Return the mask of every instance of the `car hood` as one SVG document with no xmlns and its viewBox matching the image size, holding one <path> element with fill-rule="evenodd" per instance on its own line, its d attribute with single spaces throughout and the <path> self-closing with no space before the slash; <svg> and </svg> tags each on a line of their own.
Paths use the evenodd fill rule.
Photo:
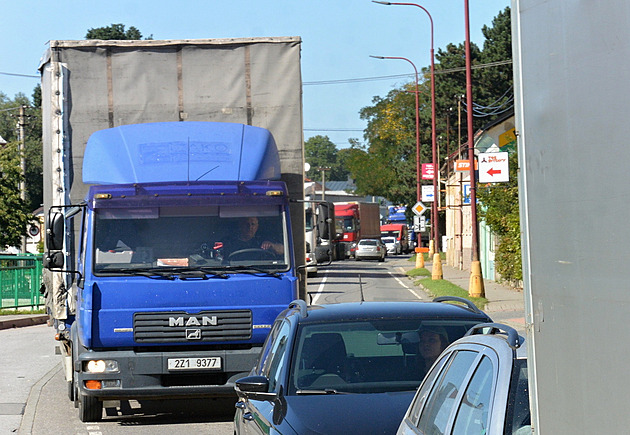
<svg viewBox="0 0 630 435">
<path fill-rule="evenodd" d="M 414 395 L 415 391 L 400 392 L 361 394 L 350 394 L 285 396 L 285 402 L 286 409 L 285 420 L 298 434 L 329 434 L 333 433 L 360 434 L 395 434 Z"/>
</svg>

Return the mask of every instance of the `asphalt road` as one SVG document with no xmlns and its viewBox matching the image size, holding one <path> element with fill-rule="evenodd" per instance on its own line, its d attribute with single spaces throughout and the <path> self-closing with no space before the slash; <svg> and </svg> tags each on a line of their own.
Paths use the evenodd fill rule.
<svg viewBox="0 0 630 435">
<path fill-rule="evenodd" d="M 148 434 L 163 433 L 176 434 L 207 433 L 222 435 L 233 434 L 234 399 L 159 401 L 111 403 L 117 407 L 109 407 L 102 421 L 98 423 L 80 423 L 77 411 L 67 397 L 66 386 L 58 356 L 54 352 L 55 343 L 52 328 L 41 325 L 15 329 L 0 330 L 0 339 L 5 350 L 0 355 L 0 434 L 45 434 L 88 434 L 95 435 L 118 434 Z M 307 288 L 312 303 L 335 303 L 351 301 L 394 300 L 400 301 L 429 300 L 428 296 L 407 278 L 401 265 L 408 268 L 408 256 L 390 257 L 385 262 L 348 260 L 334 263 L 328 267 L 319 269 L 317 277 L 309 278 Z"/>
</svg>

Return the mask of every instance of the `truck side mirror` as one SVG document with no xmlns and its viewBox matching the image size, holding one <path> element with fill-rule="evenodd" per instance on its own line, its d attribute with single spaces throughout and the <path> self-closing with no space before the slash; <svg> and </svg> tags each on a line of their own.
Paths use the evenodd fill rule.
<svg viewBox="0 0 630 435">
<path fill-rule="evenodd" d="M 60 251 L 55 252 L 50 252 L 43 257 L 43 267 L 49 269 L 56 269 L 64 267 L 64 254 Z"/>
<path fill-rule="evenodd" d="M 63 244 L 65 229 L 65 222 L 63 214 L 60 212 L 49 212 L 46 222 L 46 239 L 47 249 L 50 251 L 59 251 L 63 249 Z"/>
</svg>

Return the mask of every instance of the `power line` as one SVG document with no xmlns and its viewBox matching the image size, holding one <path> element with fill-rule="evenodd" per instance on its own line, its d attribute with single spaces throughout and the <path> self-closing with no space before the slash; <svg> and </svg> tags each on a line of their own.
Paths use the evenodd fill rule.
<svg viewBox="0 0 630 435">
<path fill-rule="evenodd" d="M 303 130 L 306 131 L 312 131 L 319 132 L 317 131 L 327 132 L 325 131 L 332 132 L 362 132 L 365 130 L 361 129 L 340 128 L 316 129 L 304 128 Z"/>
<path fill-rule="evenodd" d="M 397 74 L 399 75 L 380 76 L 357 78 L 353 78 L 333 80 L 327 80 L 303 82 L 303 86 L 318 85 L 342 84 L 362 82 L 384 80 L 389 80 L 399 78 L 415 78 L 415 74 Z M 512 60 L 505 60 L 503 61 L 498 61 L 485 64 L 473 65 L 471 69 L 479 69 L 511 64 L 512 64 Z M 465 71 L 465 67 L 458 67 L 455 68 L 435 70 L 435 74 L 447 74 L 449 73 Z"/>
<path fill-rule="evenodd" d="M 404 74 L 399 74 L 397 75 L 379 76 L 359 78 L 340 79 L 334 80 L 327 80 L 317 81 L 303 82 L 303 86 L 316 85 L 339 84 L 361 82 L 373 81 L 384 80 L 389 80 L 399 78 L 405 78 L 414 75 Z"/>
<path fill-rule="evenodd" d="M 0 75 L 4 75 L 21 77 L 32 78 L 42 78 L 38 75 L 30 75 L 14 73 L 4 72 L 0 72 Z"/>
<path fill-rule="evenodd" d="M 303 86 L 318 85 L 342 84 L 373 81 L 388 80 L 402 78 L 412 78 L 416 76 L 413 74 L 399 74 L 395 75 L 379 76 L 355 78 L 327 80 L 303 82 Z M 510 64 L 512 63 L 512 60 L 503 60 L 505 61 L 500 61 L 477 65 L 473 65 L 471 69 L 478 69 Z M 435 74 L 445 74 L 455 72 L 465 71 L 465 67 L 457 67 L 459 68 L 441 69 L 435 70 Z M 31 75 L 6 72 L 0 72 L 0 75 L 14 76 L 18 77 L 33 78 L 39 79 L 40 75 Z"/>
</svg>

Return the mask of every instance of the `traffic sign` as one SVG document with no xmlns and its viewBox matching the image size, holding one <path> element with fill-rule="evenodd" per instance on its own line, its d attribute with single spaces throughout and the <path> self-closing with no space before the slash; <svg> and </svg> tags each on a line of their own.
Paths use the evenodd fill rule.
<svg viewBox="0 0 630 435">
<path fill-rule="evenodd" d="M 427 209 L 427 208 L 423 203 L 419 201 L 412 207 L 412 211 L 418 216 L 421 216 Z"/>
<path fill-rule="evenodd" d="M 479 183 L 509 182 L 508 152 L 498 152 L 496 153 L 480 153 L 478 157 L 479 177 Z"/>
<path fill-rule="evenodd" d="M 422 201 L 429 202 L 433 202 L 434 200 L 434 186 L 432 185 L 422 185 L 421 195 Z"/>
</svg>

